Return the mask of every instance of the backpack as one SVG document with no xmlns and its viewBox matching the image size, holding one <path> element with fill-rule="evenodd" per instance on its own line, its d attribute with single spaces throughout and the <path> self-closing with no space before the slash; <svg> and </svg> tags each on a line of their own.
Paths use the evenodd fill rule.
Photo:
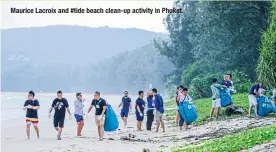
<svg viewBox="0 0 276 152">
<path fill-rule="evenodd" d="M 117 118 L 117 116 L 111 105 L 107 103 L 106 106 L 107 107 L 106 110 L 106 114 L 104 126 L 104 131 L 110 132 L 113 131 L 117 130 L 117 129 L 119 126 L 119 122 Z"/>
<path fill-rule="evenodd" d="M 188 101 L 186 102 L 180 102 L 179 105 L 178 109 L 181 116 L 187 124 L 189 124 L 195 121 L 196 121 L 196 120 L 198 116 L 196 108 L 194 104 L 193 103 L 193 102 Z M 184 101 L 186 98 L 185 96 L 185 98 Z"/>
</svg>

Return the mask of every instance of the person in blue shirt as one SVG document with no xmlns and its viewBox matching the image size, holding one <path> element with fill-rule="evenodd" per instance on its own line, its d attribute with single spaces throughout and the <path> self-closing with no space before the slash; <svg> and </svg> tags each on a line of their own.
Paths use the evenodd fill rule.
<svg viewBox="0 0 276 152">
<path fill-rule="evenodd" d="M 163 102 L 163 98 L 157 93 L 157 89 L 155 88 L 152 89 L 152 90 L 154 97 L 154 103 L 156 112 L 155 115 L 155 119 L 157 123 L 156 132 L 158 132 L 160 125 L 161 124 L 163 131 L 164 133 L 165 131 L 164 121 L 162 120 L 162 116 L 164 112 Z"/>
<path fill-rule="evenodd" d="M 224 80 L 222 84 L 223 85 L 225 85 L 229 90 L 231 86 L 232 88 L 232 84 L 230 80 L 230 74 L 229 76 L 228 74 L 224 76 Z"/>
<path fill-rule="evenodd" d="M 121 113 L 120 114 L 122 119 L 124 123 L 124 126 L 128 125 L 127 124 L 127 120 L 129 111 L 131 108 L 131 99 L 132 98 L 128 97 L 128 93 L 126 90 L 124 93 L 124 98 L 123 96 L 120 104 L 119 105 L 119 109 L 122 105 Z"/>
<path fill-rule="evenodd" d="M 142 91 L 140 91 L 138 92 L 139 96 L 136 101 L 135 110 L 137 111 L 135 111 L 137 122 L 137 131 L 142 131 L 142 122 L 144 118 L 144 117 L 145 101 L 143 100 L 144 96 L 144 92 Z"/>
<path fill-rule="evenodd" d="M 153 95 L 151 91 L 149 90 L 147 93 L 147 120 L 146 124 L 148 132 L 149 131 L 151 131 L 152 123 L 154 120 L 154 108 Z"/>
<path fill-rule="evenodd" d="M 260 94 L 259 90 L 261 86 L 261 84 L 257 83 L 253 84 L 250 88 L 248 97 L 249 99 L 249 104 L 248 117 L 251 117 L 251 113 L 253 106 L 255 109 L 255 113 L 257 118 L 259 117 L 258 114 L 258 109 L 257 96 L 261 95 Z"/>
</svg>

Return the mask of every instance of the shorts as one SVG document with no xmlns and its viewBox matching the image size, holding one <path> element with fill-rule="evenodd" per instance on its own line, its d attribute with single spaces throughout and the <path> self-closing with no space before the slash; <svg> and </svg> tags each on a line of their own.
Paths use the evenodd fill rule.
<svg viewBox="0 0 276 152">
<path fill-rule="evenodd" d="M 137 110 L 136 113 L 136 120 L 139 121 L 143 121 L 144 117 L 144 113 L 143 116 L 140 116 L 140 114 Z"/>
<path fill-rule="evenodd" d="M 257 100 L 255 96 L 251 94 L 251 95 L 248 96 L 249 100 L 249 103 L 250 107 L 257 105 Z"/>
<path fill-rule="evenodd" d="M 104 125 L 105 119 L 105 113 L 101 119 L 100 121 L 99 118 L 101 115 L 95 115 L 95 121 L 97 126 Z"/>
<path fill-rule="evenodd" d="M 28 125 L 33 124 L 33 126 L 37 126 L 38 125 L 38 121 L 36 120 L 37 121 L 28 120 L 27 118 L 26 123 Z"/>
<path fill-rule="evenodd" d="M 217 108 L 221 107 L 221 99 L 219 97 L 218 99 L 212 100 L 212 108 Z"/>
<path fill-rule="evenodd" d="M 156 111 L 154 119 L 158 121 L 161 121 L 162 120 L 162 116 L 163 114 L 158 111 Z"/>
<path fill-rule="evenodd" d="M 64 123 L 65 119 L 64 117 L 59 118 L 61 117 L 54 117 L 53 123 L 55 128 L 60 127 L 58 128 L 63 128 L 64 127 Z"/>
<path fill-rule="evenodd" d="M 76 122 L 80 122 L 84 120 L 82 115 L 74 114 L 76 121 Z"/>
<path fill-rule="evenodd" d="M 130 113 L 128 111 L 124 111 L 122 110 L 120 114 L 122 118 L 123 117 L 128 117 L 128 113 Z"/>
</svg>

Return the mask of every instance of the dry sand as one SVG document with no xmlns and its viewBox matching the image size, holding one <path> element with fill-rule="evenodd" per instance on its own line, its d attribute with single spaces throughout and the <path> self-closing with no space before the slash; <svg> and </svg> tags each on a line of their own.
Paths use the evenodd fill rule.
<svg viewBox="0 0 276 152">
<path fill-rule="evenodd" d="M 98 152 L 142 152 L 144 147 L 151 150 L 149 151 L 156 151 L 161 147 L 168 147 L 167 150 L 161 150 L 164 151 L 170 151 L 169 149 L 174 145 L 180 145 L 198 142 L 203 140 L 222 137 L 228 134 L 236 133 L 251 128 L 260 127 L 268 125 L 276 124 L 276 118 L 265 118 L 260 120 L 245 118 L 239 118 L 225 121 L 211 122 L 198 127 L 193 127 L 187 131 L 179 131 L 178 128 L 170 126 L 172 120 L 166 120 L 167 128 L 165 133 L 143 132 L 139 132 L 133 131 L 135 126 L 135 120 L 134 116 L 130 116 L 129 128 L 127 128 L 121 132 L 105 133 L 104 141 L 98 141 L 97 133 L 92 114 L 85 119 L 85 124 L 83 132 L 83 137 L 81 138 L 76 137 L 76 124 L 74 119 L 70 120 L 67 117 L 65 124 L 62 139 L 61 141 L 56 140 L 56 133 L 52 125 L 52 119 L 45 117 L 40 118 L 40 123 L 39 123 L 41 138 L 36 140 L 36 138 L 34 130 L 31 131 L 31 140 L 25 140 L 25 130 L 24 117 L 15 119 L 6 120 L 2 121 L 2 152 L 20 152 L 24 151 L 33 152 L 87 152 L 91 151 Z M 130 135 L 128 134 L 133 134 L 137 136 L 129 140 L 120 140 L 120 137 Z"/>
</svg>

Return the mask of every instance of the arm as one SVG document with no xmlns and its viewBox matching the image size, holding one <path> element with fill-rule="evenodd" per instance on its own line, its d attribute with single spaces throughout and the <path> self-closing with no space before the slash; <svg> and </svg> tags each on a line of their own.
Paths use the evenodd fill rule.
<svg viewBox="0 0 276 152">
<path fill-rule="evenodd" d="M 69 115 L 72 115 L 70 110 L 69 105 L 66 99 L 65 104 L 65 106 L 67 111 Z"/>
<path fill-rule="evenodd" d="M 141 111 L 139 107 L 139 102 L 137 98 L 136 103 L 136 108 L 139 113 L 141 113 Z"/>
<path fill-rule="evenodd" d="M 147 98 L 148 98 L 151 90 L 150 88 L 147 92 Z"/>
<path fill-rule="evenodd" d="M 72 115 L 69 108 L 70 107 L 66 108 L 68 113 L 71 115 Z"/>
<path fill-rule="evenodd" d="M 192 100 L 191 96 L 187 95 L 189 99 L 189 101 L 192 101 L 193 99 Z"/>
<path fill-rule="evenodd" d="M 141 113 L 141 111 L 138 105 L 136 107 L 139 113 Z"/>
<path fill-rule="evenodd" d="M 122 106 L 123 102 L 122 100 L 119 105 L 119 108 Z"/>
<path fill-rule="evenodd" d="M 129 98 L 130 105 L 130 109 L 132 109 L 132 103 L 131 105 L 132 101 L 131 103 L 131 98 Z"/>
<path fill-rule="evenodd" d="M 106 106 L 103 106 L 103 110 L 101 115 L 103 115 L 106 111 Z"/>
<path fill-rule="evenodd" d="M 95 104 L 94 100 L 93 100 L 89 108 L 88 107 L 88 112 L 87 113 L 89 114 Z"/>
<path fill-rule="evenodd" d="M 29 108 L 28 103 L 26 100 L 23 107 L 23 110 L 27 110 Z"/>
<path fill-rule="evenodd" d="M 213 86 L 211 86 L 212 95 L 212 99 L 215 99 L 216 95 L 216 89 L 218 89 Z"/>
<path fill-rule="evenodd" d="M 36 100 L 35 99 L 36 103 L 35 106 L 32 106 L 32 109 L 37 110 L 41 109 L 40 108 L 39 102 Z"/>
<path fill-rule="evenodd" d="M 178 94 L 176 98 L 176 99 L 179 103 L 180 99 L 180 95 Z"/>
<path fill-rule="evenodd" d="M 89 109 L 88 107 L 88 112 L 86 113 L 90 113 L 91 109 L 92 111 L 93 105 L 90 105 Z"/>
<path fill-rule="evenodd" d="M 49 110 L 49 113 L 51 113 L 53 109 L 54 108 L 56 103 L 55 104 L 55 100 L 53 100 L 52 104 Z"/>
</svg>

